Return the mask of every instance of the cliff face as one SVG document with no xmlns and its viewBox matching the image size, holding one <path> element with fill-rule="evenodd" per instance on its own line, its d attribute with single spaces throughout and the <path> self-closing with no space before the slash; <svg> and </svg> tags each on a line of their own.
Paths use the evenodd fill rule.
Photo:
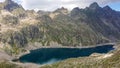
<svg viewBox="0 0 120 68">
<path fill-rule="evenodd" d="M 19 5 L 16 3 L 10 0 L 6 0 L 5 2 L 1 3 L 0 4 L 0 23 L 1 31 L 0 40 L 2 44 L 7 45 L 21 47 L 21 48 L 27 46 L 29 42 L 36 43 L 34 42 L 38 42 L 44 46 L 49 46 L 53 42 L 60 44 L 63 46 L 80 46 L 93 45 L 103 43 L 112 42 L 116 42 L 120 40 L 120 17 L 120 12 L 113 10 L 108 6 L 106 6 L 102 8 L 96 3 L 94 3 L 84 9 L 80 9 L 77 7 L 75 8 L 71 11 L 69 11 L 65 8 L 60 8 L 52 12 L 46 12 L 42 11 L 36 12 L 33 10 L 24 10 L 21 5 Z"/>
</svg>

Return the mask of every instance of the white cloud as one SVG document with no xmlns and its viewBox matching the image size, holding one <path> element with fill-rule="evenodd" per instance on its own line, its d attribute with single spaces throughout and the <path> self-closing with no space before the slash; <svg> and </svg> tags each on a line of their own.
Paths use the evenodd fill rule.
<svg viewBox="0 0 120 68">
<path fill-rule="evenodd" d="M 20 4 L 21 4 L 22 1 L 20 0 L 11 0 Z M 0 0 L 0 2 L 4 2 L 6 0 Z"/>
<path fill-rule="evenodd" d="M 85 7 L 90 5 L 91 3 L 96 2 L 101 6 L 102 6 L 112 3 L 116 2 L 120 2 L 120 0 L 13 0 L 13 1 L 21 3 L 24 8 L 27 9 L 35 9 L 39 10 L 37 9 L 44 10 L 54 10 L 58 8 L 63 7 L 70 9 L 70 10 L 75 7 L 85 8 Z M 4 1 L 5 0 L 0 0 L 0 1 Z"/>
<path fill-rule="evenodd" d="M 0 2 L 3 2 L 5 0 L 0 0 Z"/>
<path fill-rule="evenodd" d="M 98 2 L 98 4 L 100 4 L 102 6 L 106 5 L 113 2 L 120 2 L 120 0 L 22 0 L 22 4 L 24 8 L 25 7 L 27 9 L 34 9 L 47 10 L 54 10 L 63 6 L 64 7 L 70 9 L 74 8 L 75 7 L 86 8 L 84 7 L 88 6 L 93 2 Z"/>
</svg>

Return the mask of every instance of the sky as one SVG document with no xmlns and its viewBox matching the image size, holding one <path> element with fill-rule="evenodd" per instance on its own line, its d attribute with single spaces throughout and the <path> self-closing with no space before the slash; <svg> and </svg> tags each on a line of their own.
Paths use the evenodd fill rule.
<svg viewBox="0 0 120 68">
<path fill-rule="evenodd" d="M 113 9 L 119 11 L 120 11 L 120 0 L 12 0 L 20 4 L 26 9 L 42 10 L 48 11 L 52 11 L 58 8 L 63 7 L 68 8 L 70 10 L 74 8 L 75 7 L 85 8 L 86 7 L 90 5 L 91 3 L 96 2 L 102 7 L 106 5 L 108 5 Z M 0 0 L 0 2 L 4 1 L 5 0 Z"/>
</svg>

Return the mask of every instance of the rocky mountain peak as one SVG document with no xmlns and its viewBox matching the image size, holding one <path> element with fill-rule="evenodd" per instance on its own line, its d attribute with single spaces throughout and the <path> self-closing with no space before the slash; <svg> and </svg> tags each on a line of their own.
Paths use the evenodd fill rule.
<svg viewBox="0 0 120 68">
<path fill-rule="evenodd" d="M 14 1 L 10 0 L 5 0 L 5 3 L 12 3 Z"/>
<path fill-rule="evenodd" d="M 71 16 L 79 15 L 77 14 L 80 13 L 81 9 L 79 7 L 75 7 L 71 12 Z"/>
<path fill-rule="evenodd" d="M 93 3 L 88 7 L 84 9 L 80 9 L 79 7 L 74 8 L 71 12 L 71 13 L 65 8 L 63 7 L 59 8 L 53 12 L 50 12 L 40 11 L 37 13 L 33 10 L 22 10 L 20 5 L 16 3 L 11 0 L 5 0 L 5 2 L 2 2 L 0 5 L 2 5 L 3 8 L 1 9 L 4 9 L 8 12 L 3 11 L 1 12 L 0 17 L 0 24 L 2 24 L 2 28 L 1 31 L 3 31 L 2 34 L 1 38 L 3 43 L 11 45 L 11 46 L 14 45 L 23 47 L 27 45 L 32 42 L 33 44 L 37 42 L 44 46 L 49 46 L 52 42 L 54 45 L 54 42 L 61 45 L 66 46 L 73 46 L 92 45 L 96 44 L 113 42 L 120 41 L 120 16 L 119 12 L 113 11 L 105 11 L 95 2 Z M 107 6 L 103 9 L 109 10 L 111 8 Z M 8 25 L 10 25 L 10 29 L 9 27 Z"/>
<path fill-rule="evenodd" d="M 62 7 L 60 8 L 59 8 L 53 12 L 56 12 L 64 14 L 68 14 L 68 12 L 69 12 L 67 8 Z"/>
<path fill-rule="evenodd" d="M 98 8 L 100 8 L 100 7 L 97 2 L 92 3 L 89 7 L 89 9 L 93 9 L 94 10 Z"/>
<path fill-rule="evenodd" d="M 3 5 L 3 9 L 5 9 L 9 11 L 12 11 L 17 8 L 22 8 L 23 9 L 21 5 L 18 4 L 11 0 L 6 0 L 2 3 Z"/>
<path fill-rule="evenodd" d="M 109 10 L 107 11 L 112 10 L 108 5 L 102 8 L 105 10 Z"/>
<path fill-rule="evenodd" d="M 56 11 L 68 10 L 66 9 L 68 8 L 60 7 L 62 8 L 58 8 Z"/>
<path fill-rule="evenodd" d="M 80 8 L 79 7 L 75 7 L 72 11 L 74 11 L 79 12 L 80 10 Z"/>
</svg>

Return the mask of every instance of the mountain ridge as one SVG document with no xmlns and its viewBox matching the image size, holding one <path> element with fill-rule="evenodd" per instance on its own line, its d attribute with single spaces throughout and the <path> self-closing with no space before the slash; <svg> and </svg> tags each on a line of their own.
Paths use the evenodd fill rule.
<svg viewBox="0 0 120 68">
<path fill-rule="evenodd" d="M 75 48 L 82 47 L 88 47 L 97 46 L 97 44 L 114 43 L 118 43 L 120 42 L 120 12 L 112 9 L 109 6 L 101 7 L 95 2 L 93 3 L 89 6 L 83 9 L 76 7 L 74 8 L 70 11 L 64 7 L 56 9 L 56 10 L 52 12 L 40 10 L 37 12 L 33 10 L 26 10 L 20 5 L 16 3 L 11 0 L 7 0 L 4 2 L 0 3 L 0 52 L 2 56 L 2 60 L 7 59 L 7 61 L 0 63 L 0 67 L 4 66 L 8 68 L 8 67 L 19 68 L 19 64 L 18 63 L 14 65 L 14 64 L 10 59 L 12 58 L 17 56 L 17 60 L 19 56 L 20 55 L 24 53 L 24 54 L 30 50 L 41 48 L 47 48 L 45 47 L 52 48 L 56 48 L 62 47 L 62 48 L 66 47 L 71 48 L 71 47 Z M 113 67 L 118 68 L 120 67 L 120 63 L 118 63 L 120 60 L 119 56 L 120 50 L 118 44 L 116 46 L 116 50 L 113 51 L 107 54 L 99 54 L 101 55 L 94 54 L 88 57 L 76 58 L 70 59 L 60 62 L 51 65 L 47 65 L 40 68 L 53 68 L 53 67 L 57 68 L 66 67 L 73 67 L 80 68 L 80 67 L 85 68 L 104 67 L 109 68 Z M 32 68 L 30 67 L 34 64 L 28 64 L 28 67 Z M 11 57 L 8 61 L 8 58 L 4 58 L 7 56 Z M 21 63 L 20 66 L 22 66 Z M 82 60 L 84 59 L 85 61 Z"/>
<path fill-rule="evenodd" d="M 86 46 L 112 42 L 119 42 L 120 38 L 120 22 L 120 12 L 118 12 L 114 10 L 112 10 L 109 6 L 101 7 L 95 2 L 93 3 L 88 7 L 84 9 L 81 9 L 77 7 L 70 11 L 63 7 L 56 10 L 52 12 L 42 11 L 35 12 L 34 10 L 24 10 L 24 8 L 11 0 L 5 0 L 9 2 L 6 5 L 12 5 L 7 8 L 2 8 L 0 11 L 2 11 L 0 17 L 1 17 L 0 22 L 1 20 L 1 41 L 2 45 L 7 46 L 11 46 L 13 49 L 14 47 L 17 49 L 26 47 L 30 45 L 35 45 L 35 43 L 40 43 L 37 45 L 44 46 L 53 46 L 53 43 L 57 43 L 56 46 L 60 45 L 63 46 L 73 47 L 80 46 Z M 3 13 L 3 10 L 7 10 L 5 11 Z M 4 2 L 5 3 L 4 1 L 2 4 L 2 6 Z M 14 4 L 14 5 L 12 4 L 13 2 Z"/>
</svg>

